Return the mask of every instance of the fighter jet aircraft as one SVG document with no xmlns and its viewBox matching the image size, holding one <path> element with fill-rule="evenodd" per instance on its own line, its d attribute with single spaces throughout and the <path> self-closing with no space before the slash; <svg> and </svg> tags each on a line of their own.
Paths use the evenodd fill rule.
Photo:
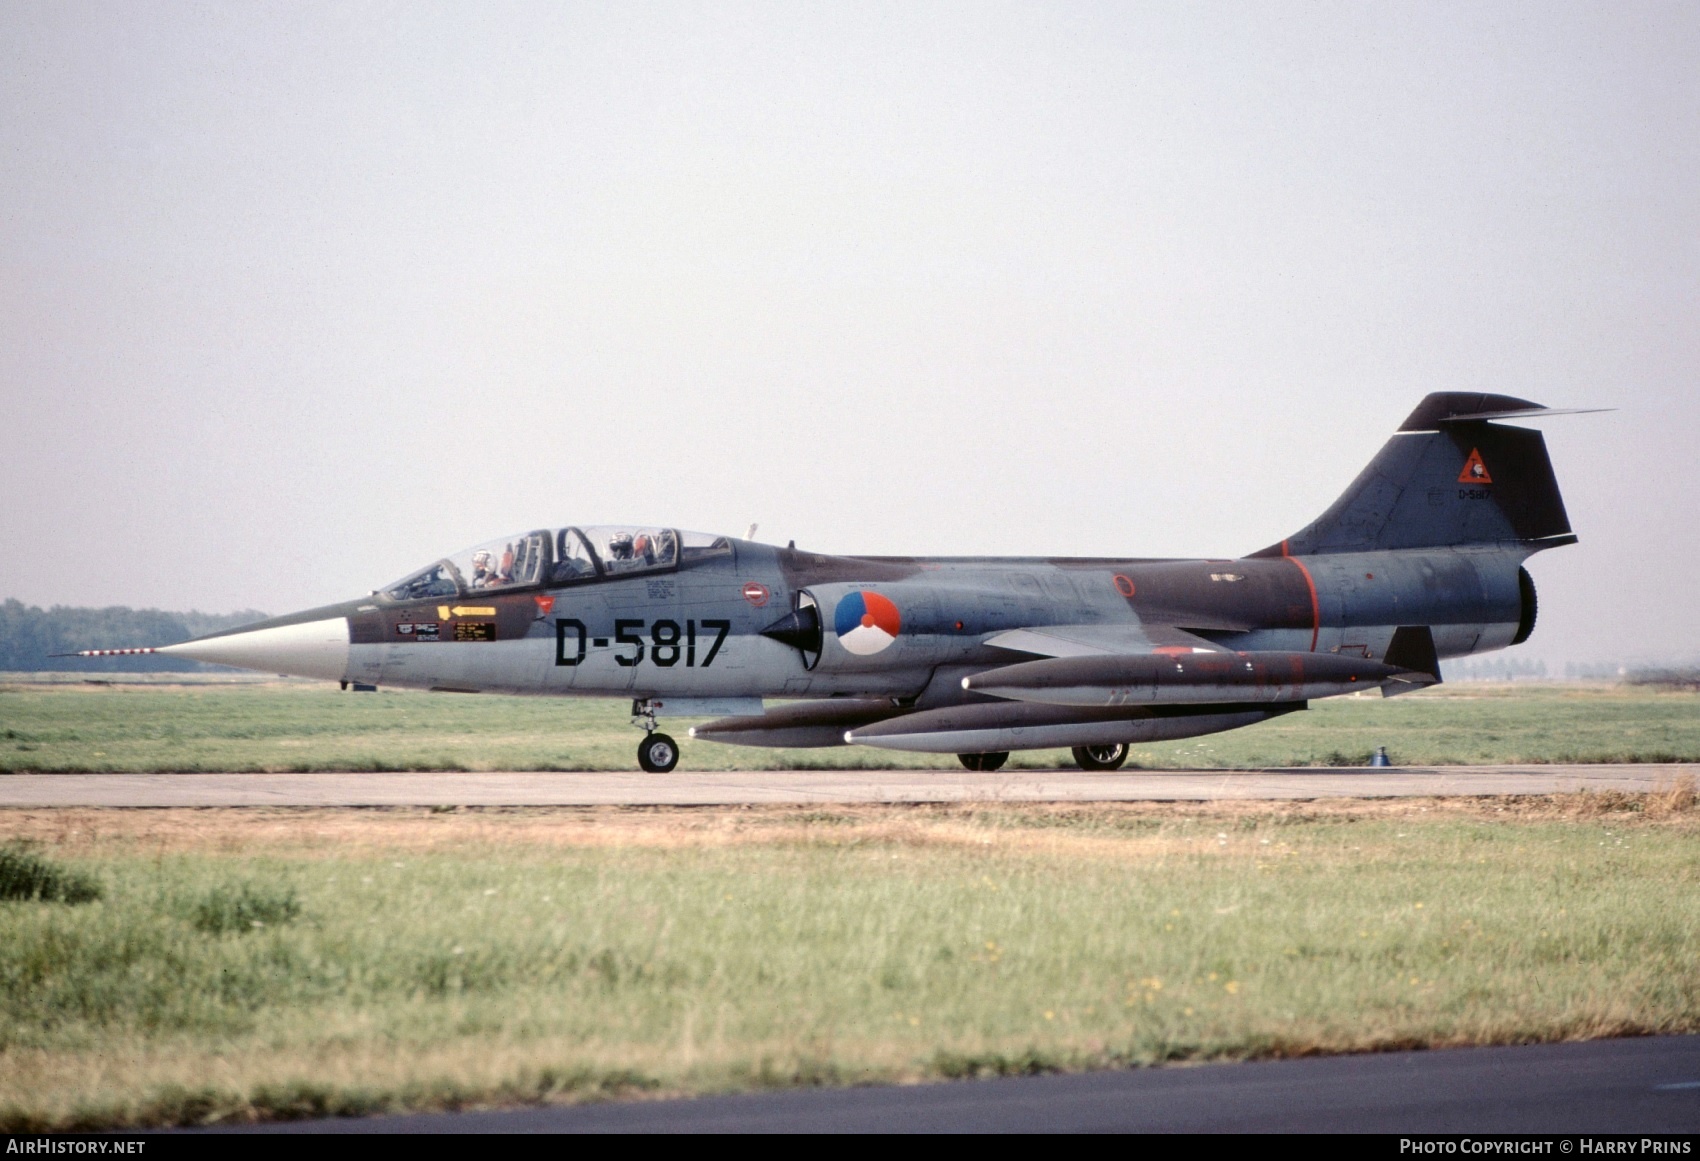
<svg viewBox="0 0 1700 1161">
<path fill-rule="evenodd" d="M 957 755 L 970 770 L 997 770 L 1013 750 L 1070 747 L 1082 768 L 1110 771 L 1125 762 L 1130 744 L 1228 731 L 1306 708 L 1308 700 L 1376 688 L 1388 696 L 1439 682 L 1441 660 L 1525 642 L 1536 624 L 1536 591 L 1523 562 L 1536 551 L 1575 542 L 1540 433 L 1495 421 L 1557 412 L 1521 399 L 1472 392 L 1428 395 L 1343 495 L 1311 525 L 1271 546 L 1236 559 L 837 556 L 654 525 L 548 527 L 501 538 L 434 562 L 369 595 L 152 650 L 205 662 L 349 683 L 445 691 L 630 698 L 643 770 L 666 773 L 679 761 L 679 743 L 658 729 L 658 718 L 720 716 L 689 731 L 696 740 L 759 746 L 862 746 Z"/>
</svg>

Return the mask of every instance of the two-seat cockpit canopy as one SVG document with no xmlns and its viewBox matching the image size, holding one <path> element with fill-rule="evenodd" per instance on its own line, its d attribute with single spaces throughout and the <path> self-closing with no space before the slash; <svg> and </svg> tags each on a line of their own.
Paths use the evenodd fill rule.
<svg viewBox="0 0 1700 1161">
<path fill-rule="evenodd" d="M 528 587 L 554 586 L 677 569 L 711 557 L 731 554 L 729 538 L 668 528 L 637 526 L 571 526 L 553 530 L 544 529 L 486 542 L 439 561 L 382 590 L 384 596 L 399 601 L 515 590 Z"/>
</svg>

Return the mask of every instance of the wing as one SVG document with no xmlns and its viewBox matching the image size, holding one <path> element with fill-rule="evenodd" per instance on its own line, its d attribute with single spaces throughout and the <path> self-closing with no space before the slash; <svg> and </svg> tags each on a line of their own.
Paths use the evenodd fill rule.
<svg viewBox="0 0 1700 1161">
<path fill-rule="evenodd" d="M 1198 635 L 1164 624 L 1124 624 L 1037 626 L 1005 631 L 987 639 L 986 644 L 1003 649 L 1049 657 L 1075 657 L 1099 655 L 1179 654 L 1224 652 L 1222 647 Z"/>
</svg>

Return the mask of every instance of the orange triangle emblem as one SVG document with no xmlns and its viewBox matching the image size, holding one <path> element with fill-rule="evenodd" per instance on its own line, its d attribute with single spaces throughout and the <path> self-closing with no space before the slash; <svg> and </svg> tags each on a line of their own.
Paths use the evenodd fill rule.
<svg viewBox="0 0 1700 1161">
<path fill-rule="evenodd" d="M 1458 477 L 1459 483 L 1491 484 L 1493 481 L 1482 459 L 1479 450 L 1473 448 Z"/>
</svg>

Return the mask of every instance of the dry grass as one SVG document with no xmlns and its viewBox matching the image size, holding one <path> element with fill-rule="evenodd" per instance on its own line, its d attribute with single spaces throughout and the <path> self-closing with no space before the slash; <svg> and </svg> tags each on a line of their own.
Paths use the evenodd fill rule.
<svg viewBox="0 0 1700 1161">
<path fill-rule="evenodd" d="M 843 804 L 830 807 L 778 805 L 686 807 L 414 807 L 0 808 L 0 840 L 42 842 L 70 854 L 117 848 L 156 853 L 285 853 L 305 857 L 343 857 L 391 850 L 453 852 L 482 847 L 684 850 L 787 843 L 844 844 L 865 841 L 936 842 L 941 845 L 1002 846 L 1053 833 L 1080 838 L 1083 828 L 1122 830 L 1149 823 L 1148 843 L 1162 826 L 1219 821 L 1241 832 L 1248 827 L 1373 820 L 1524 822 L 1618 818 L 1626 824 L 1700 825 L 1695 780 L 1687 775 L 1649 793 L 1608 790 L 1543 795 L 1272 801 L 1244 800 L 1063 804 Z"/>
<path fill-rule="evenodd" d="M 1696 783 L 1693 776 L 1684 776 L 1675 780 L 1672 785 L 1658 789 L 1646 796 L 1643 807 L 1644 814 L 1650 818 L 1666 818 L 1691 814 L 1694 810 L 1697 802 Z"/>
</svg>

